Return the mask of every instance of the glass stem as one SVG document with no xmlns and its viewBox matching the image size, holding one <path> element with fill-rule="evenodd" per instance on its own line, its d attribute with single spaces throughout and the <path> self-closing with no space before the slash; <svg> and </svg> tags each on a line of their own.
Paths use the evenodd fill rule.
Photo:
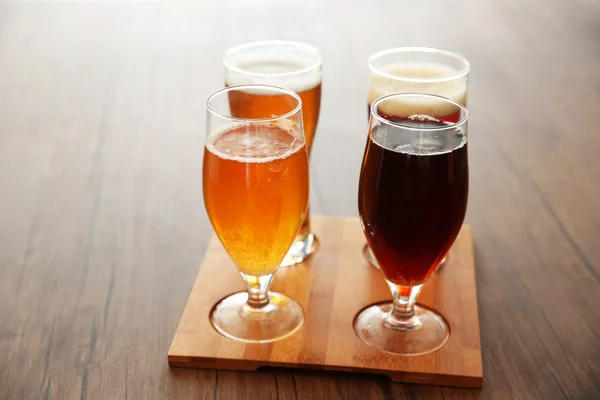
<svg viewBox="0 0 600 400">
<path fill-rule="evenodd" d="M 274 274 L 259 276 L 248 275 L 241 272 L 241 274 L 247 287 L 248 294 L 247 307 L 247 311 L 258 311 L 267 306 L 270 302 L 268 291 L 274 276 Z"/>
<path fill-rule="evenodd" d="M 384 318 L 383 324 L 387 327 L 399 331 L 409 332 L 417 330 L 421 328 L 422 324 L 415 312 L 416 299 L 423 285 L 407 286 L 397 285 L 387 281 L 393 296 L 393 308 Z"/>
</svg>

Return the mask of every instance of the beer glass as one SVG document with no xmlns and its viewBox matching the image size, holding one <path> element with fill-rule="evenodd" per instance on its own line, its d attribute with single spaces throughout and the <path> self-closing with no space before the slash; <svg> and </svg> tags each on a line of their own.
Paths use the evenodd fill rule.
<svg viewBox="0 0 600 400">
<path fill-rule="evenodd" d="M 233 294 L 220 301 L 212 310 L 210 318 L 215 330 L 230 338 L 247 342 L 270 342 L 290 335 L 302 325 L 304 311 L 297 302 L 282 294 L 268 291 L 274 275 L 294 240 L 306 216 L 309 196 L 308 158 L 303 130 L 301 99 L 296 93 L 285 89 L 266 85 L 243 85 L 226 88 L 212 94 L 207 101 L 207 126 L 203 165 L 203 195 L 208 216 L 217 236 L 239 271 L 247 287 L 247 291 Z M 245 96 L 255 96 L 256 113 L 251 117 L 240 117 L 234 111 L 230 99 Z M 275 97 L 279 104 L 277 111 L 267 107 Z"/>
<path fill-rule="evenodd" d="M 320 53 L 316 48 L 306 44 L 291 41 L 272 40 L 246 43 L 232 48 L 226 52 L 224 60 L 226 86 L 245 84 L 267 84 L 282 87 L 296 92 L 301 98 L 307 151 L 309 155 L 311 150 L 319 117 L 321 94 L 322 63 Z M 255 93 L 243 93 L 230 98 L 232 114 L 241 118 L 252 118 L 258 113 L 269 111 L 275 113 L 280 112 L 284 99 L 272 95 L 268 103 Z M 283 266 L 290 266 L 301 262 L 316 250 L 317 240 L 310 228 L 310 217 L 308 212 L 299 233 L 282 263 Z"/>
<path fill-rule="evenodd" d="M 415 304 L 418 294 L 454 242 L 461 228 L 465 216 L 468 195 L 467 110 L 458 102 L 438 96 L 422 94 L 395 94 L 380 98 L 372 104 L 368 139 L 362 165 L 359 187 L 359 214 L 368 244 L 392 292 L 393 302 L 375 304 L 361 311 L 354 323 L 355 331 L 364 342 L 380 350 L 394 354 L 413 355 L 423 354 L 437 349 L 445 343 L 449 335 L 449 329 L 443 318 L 430 309 Z M 451 115 L 454 121 L 444 121 L 438 115 Z"/>
<path fill-rule="evenodd" d="M 467 59 L 460 55 L 449 51 L 434 48 L 422 47 L 400 47 L 385 50 L 372 55 L 368 60 L 370 75 L 368 94 L 368 114 L 370 114 L 370 107 L 375 100 L 386 95 L 398 93 L 420 93 L 437 95 L 451 99 L 467 107 L 468 81 L 470 65 Z M 366 244 L 362 252 L 371 265 L 377 267 L 375 260 Z M 446 121 L 456 121 L 459 115 L 442 115 L 438 112 L 434 112 L 436 118 L 440 118 Z"/>
</svg>

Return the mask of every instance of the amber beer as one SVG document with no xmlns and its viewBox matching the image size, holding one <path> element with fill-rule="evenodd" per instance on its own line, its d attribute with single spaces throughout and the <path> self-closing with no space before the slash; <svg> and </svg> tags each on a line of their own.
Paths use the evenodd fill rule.
<svg viewBox="0 0 600 400">
<path fill-rule="evenodd" d="M 275 95 L 266 96 L 259 93 L 254 93 L 250 91 L 243 92 L 233 92 L 229 94 L 230 105 L 232 116 L 240 118 L 267 118 L 273 115 L 280 115 L 289 109 L 289 99 L 283 95 L 279 96 Z M 284 87 L 297 93 L 300 97 L 302 101 L 302 110 L 305 136 L 307 149 L 310 153 L 318 122 L 321 98 L 321 81 L 316 82 L 315 77 L 310 77 L 304 82 L 296 82 L 293 80 L 282 79 L 281 82 L 274 82 L 275 86 Z M 232 86 L 237 84 L 234 78 L 227 82 L 225 86 Z M 268 69 L 266 66 L 261 69 Z"/>
<path fill-rule="evenodd" d="M 272 122 L 248 127 L 244 125 L 213 134 L 207 141 L 204 152 L 203 182 L 205 203 L 208 215 L 219 238 L 240 271 L 249 275 L 258 276 L 271 274 L 276 270 L 295 238 L 298 227 L 305 216 L 309 194 L 307 153 L 299 132 Z"/>
<path fill-rule="evenodd" d="M 277 86 L 295 92 L 301 99 L 304 130 L 307 151 L 310 156 L 318 122 L 321 102 L 322 72 L 321 57 L 318 50 L 312 46 L 297 42 L 273 40 L 245 43 L 229 49 L 224 58 L 225 76 L 225 87 L 256 84 Z M 282 110 L 287 110 L 287 99 L 283 96 L 272 95 L 267 96 L 252 90 L 229 92 L 229 103 L 232 116 L 240 118 L 265 118 L 280 114 Z M 292 266 L 302 261 L 316 250 L 316 236 L 311 232 L 309 211 L 290 249 L 281 266 Z"/>
<path fill-rule="evenodd" d="M 407 142 L 406 136 L 388 133 L 385 126 L 375 127 L 369 138 L 365 152 L 359 186 L 359 210 L 368 242 L 386 279 L 394 284 L 406 287 L 424 283 L 434 271 L 458 235 L 465 215 L 468 195 L 468 165 L 466 136 L 458 130 L 450 137 L 410 134 L 415 136 Z M 426 128 L 447 126 L 443 122 L 424 119 L 418 122 L 403 120 L 402 125 Z"/>
<path fill-rule="evenodd" d="M 465 78 L 452 79 L 448 78 L 458 75 L 458 71 L 444 64 L 431 62 L 402 62 L 381 67 L 378 71 L 371 76 L 368 98 L 368 110 L 370 114 L 370 105 L 376 100 L 387 95 L 397 93 L 424 93 L 436 95 L 448 98 L 464 106 L 467 104 L 467 82 Z M 431 116 L 446 122 L 458 122 L 460 111 L 448 114 L 448 106 L 440 102 L 434 103 L 432 102 L 426 111 Z M 407 104 L 405 110 L 396 110 L 397 117 L 408 117 L 416 113 L 423 113 L 422 104 L 411 105 Z"/>
</svg>

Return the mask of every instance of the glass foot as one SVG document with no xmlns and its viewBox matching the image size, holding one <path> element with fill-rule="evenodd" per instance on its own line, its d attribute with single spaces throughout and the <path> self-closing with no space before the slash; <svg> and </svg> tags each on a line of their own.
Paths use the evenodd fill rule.
<svg viewBox="0 0 600 400">
<path fill-rule="evenodd" d="M 318 240 L 313 233 L 308 233 L 305 237 L 298 236 L 296 239 L 280 265 L 283 267 L 287 267 L 292 266 L 298 264 L 302 262 L 316 251 L 318 247 Z"/>
<path fill-rule="evenodd" d="M 210 320 L 214 328 L 221 334 L 229 338 L 245 342 L 256 343 L 264 343 L 282 339 L 295 333 L 302 325 L 304 318 L 303 308 L 294 300 L 277 292 L 269 292 L 270 303 L 261 308 L 247 306 L 248 292 L 239 292 L 225 298 L 215 305 L 210 314 Z"/>
<path fill-rule="evenodd" d="M 449 330 L 448 326 L 442 317 L 430 309 L 419 305 L 415 305 L 415 314 L 421 322 L 420 328 L 409 331 L 405 331 L 393 329 L 384 324 L 384 318 L 392 309 L 392 302 L 387 302 L 370 306 L 360 312 L 354 322 L 354 329 L 359 338 L 369 345 L 381 351 L 399 355 L 412 356 L 424 354 L 437 350 L 445 344 L 449 337 Z"/>
</svg>

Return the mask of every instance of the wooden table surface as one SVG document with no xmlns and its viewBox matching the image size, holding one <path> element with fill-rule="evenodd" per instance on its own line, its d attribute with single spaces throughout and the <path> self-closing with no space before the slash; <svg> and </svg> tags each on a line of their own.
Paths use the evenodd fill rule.
<svg viewBox="0 0 600 400">
<path fill-rule="evenodd" d="M 2 3 L 0 12 L 0 399 L 391 399 L 396 398 L 493 399 L 600 399 L 600 75 L 600 4 L 597 0 L 347 1 L 213 1 L 200 4 L 140 3 Z M 166 354 L 211 234 L 202 199 L 201 170 L 205 97 L 222 86 L 221 54 L 229 45 L 262 38 L 287 38 L 313 43 L 322 49 L 324 60 L 323 105 L 312 160 L 312 211 L 337 216 L 357 215 L 357 181 L 366 133 L 366 57 L 377 50 L 400 45 L 431 45 L 460 51 L 472 61 L 469 102 L 470 114 L 471 193 L 467 220 L 474 231 L 484 373 L 484 389 L 474 390 L 396 384 L 383 377 L 319 372 L 274 370 L 246 373 L 168 368 Z"/>
</svg>

